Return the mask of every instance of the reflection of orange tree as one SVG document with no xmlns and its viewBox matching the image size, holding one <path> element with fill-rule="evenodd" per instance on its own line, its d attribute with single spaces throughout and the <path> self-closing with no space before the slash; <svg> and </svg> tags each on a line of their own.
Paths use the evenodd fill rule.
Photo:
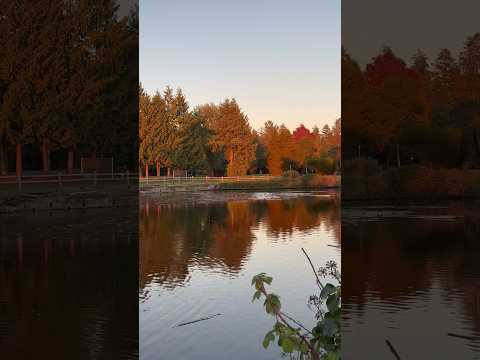
<svg viewBox="0 0 480 360">
<path fill-rule="evenodd" d="M 213 235 L 214 241 L 208 252 L 208 255 L 220 260 L 230 269 L 236 271 L 241 270 L 242 261 L 247 257 L 251 250 L 251 244 L 254 238 L 252 227 L 258 222 L 250 207 L 250 203 L 246 202 L 228 202 L 227 207 L 228 213 L 223 224 L 218 224 L 213 227 Z"/>
<path fill-rule="evenodd" d="M 197 255 L 204 255 L 212 241 L 211 235 L 212 231 L 213 217 L 219 222 L 225 216 L 226 210 L 223 206 L 214 208 L 204 207 L 199 208 L 185 207 L 176 209 L 160 208 L 147 213 L 141 211 L 139 224 L 140 246 L 140 288 L 143 288 L 152 277 L 175 283 L 184 281 L 188 274 L 188 266 L 196 259 Z"/>
<path fill-rule="evenodd" d="M 282 201 L 271 201 L 267 203 L 267 208 L 265 216 L 265 221 L 268 227 L 268 231 L 272 234 L 277 236 L 281 233 L 290 233 L 295 230 L 300 231 L 304 231 L 323 225 L 328 232 L 333 231 L 336 241 L 340 242 L 340 209 L 338 205 L 330 200 L 324 200 L 312 198 L 306 199 L 296 199 L 288 202 Z"/>
<path fill-rule="evenodd" d="M 196 207 L 181 207 L 173 209 L 165 207 L 150 208 L 148 213 L 141 211 L 139 228 L 140 234 L 140 288 L 143 289 L 151 280 L 158 281 L 167 286 L 174 286 L 182 283 L 188 278 L 190 266 L 195 265 L 211 268 L 220 268 L 224 271 L 237 272 L 241 270 L 243 263 L 250 253 L 254 236 L 253 229 L 261 222 L 266 223 L 271 235 L 277 236 L 281 232 L 290 233 L 295 230 L 306 230 L 314 228 L 323 223 L 327 229 L 335 229 L 340 227 L 337 206 L 317 205 L 326 201 L 320 198 L 298 200 L 257 202 L 230 202 L 220 205 Z"/>
<path fill-rule="evenodd" d="M 453 222 L 423 221 L 414 225 L 398 221 L 364 224 L 360 226 L 348 226 L 344 228 L 342 257 L 344 302 L 348 309 L 352 304 L 361 309 L 367 301 L 367 293 L 374 293 L 382 299 L 386 299 L 393 304 L 402 305 L 406 297 L 431 288 L 433 278 L 438 278 L 442 289 L 456 289 L 465 294 L 462 298 L 463 310 L 467 318 L 472 320 L 475 331 L 480 334 L 480 321 L 478 314 L 480 307 L 480 292 L 478 288 L 478 255 L 480 251 L 478 236 L 480 229 L 480 216 L 462 207 L 453 206 L 448 210 L 454 214 L 464 216 L 463 221 Z M 450 272 L 442 271 L 446 267 Z"/>
<path fill-rule="evenodd" d="M 248 256 L 253 238 L 252 227 L 257 221 L 250 209 L 249 203 L 243 202 L 231 202 L 223 205 L 209 206 L 195 208 L 191 207 L 177 208 L 173 210 L 162 208 L 158 211 L 150 211 L 147 217 L 143 211 L 140 217 L 140 285 L 142 289 L 151 278 L 156 278 L 169 284 L 177 284 L 183 282 L 188 276 L 190 265 L 195 264 L 212 268 L 221 267 L 228 271 L 238 272 L 241 268 L 242 260 Z"/>
</svg>

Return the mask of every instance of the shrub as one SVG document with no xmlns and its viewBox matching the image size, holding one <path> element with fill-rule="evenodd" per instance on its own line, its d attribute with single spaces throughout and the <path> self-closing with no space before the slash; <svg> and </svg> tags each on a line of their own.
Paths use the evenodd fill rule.
<svg viewBox="0 0 480 360">
<path fill-rule="evenodd" d="M 316 173 L 323 174 L 333 174 L 335 171 L 335 161 L 329 158 L 325 157 L 312 157 L 314 158 L 309 158 L 306 162 L 307 167 L 311 169 L 314 169 Z"/>
<path fill-rule="evenodd" d="M 280 297 L 267 291 L 266 285 L 271 285 L 273 279 L 262 272 L 252 278 L 252 284 L 256 290 L 253 296 L 252 302 L 265 297 L 264 303 L 265 311 L 275 319 L 275 323 L 272 329 L 265 336 L 262 345 L 266 348 L 278 338 L 277 344 L 281 347 L 283 354 L 289 354 L 291 358 L 309 360 L 318 360 L 322 359 L 341 360 L 341 277 L 336 262 L 330 261 L 316 272 L 306 252 L 302 249 L 308 258 L 314 271 L 318 288 L 318 293 L 310 297 L 309 302 L 315 310 L 316 325 L 310 330 L 296 320 L 283 312 Z M 334 279 L 337 284 L 328 283 L 322 284 L 320 277 Z"/>
<path fill-rule="evenodd" d="M 299 175 L 298 171 L 294 170 L 286 170 L 288 171 L 284 171 L 282 175 L 284 177 L 291 178 L 295 178 L 299 176 Z"/>
</svg>

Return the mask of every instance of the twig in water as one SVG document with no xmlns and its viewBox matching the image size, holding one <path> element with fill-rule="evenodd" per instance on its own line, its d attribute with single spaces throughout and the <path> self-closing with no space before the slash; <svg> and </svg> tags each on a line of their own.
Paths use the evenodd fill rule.
<svg viewBox="0 0 480 360">
<path fill-rule="evenodd" d="M 401 360 L 400 356 L 399 355 L 389 340 L 386 340 L 386 343 L 390 350 L 394 355 L 397 360 Z"/>
<path fill-rule="evenodd" d="M 217 314 L 216 314 L 206 317 L 191 321 L 187 322 L 181 323 L 175 326 L 176 327 L 180 327 L 182 326 L 191 324 L 206 320 L 208 320 L 217 316 L 221 315 L 223 315 L 219 313 Z"/>
<path fill-rule="evenodd" d="M 305 327 L 305 326 L 294 319 L 288 315 L 283 312 L 280 313 L 288 319 L 295 323 L 295 324 L 299 326 L 304 330 L 311 335 L 313 335 L 311 331 L 306 328 Z"/>
<path fill-rule="evenodd" d="M 301 248 L 301 249 L 307 258 L 310 264 L 317 281 L 317 283 L 321 291 L 323 289 L 323 285 L 320 280 L 316 270 L 309 256 L 304 249 L 305 248 Z"/>
<path fill-rule="evenodd" d="M 447 333 L 448 336 L 460 338 L 472 341 L 476 340 L 475 337 L 471 336 L 467 336 L 453 333 Z"/>
</svg>

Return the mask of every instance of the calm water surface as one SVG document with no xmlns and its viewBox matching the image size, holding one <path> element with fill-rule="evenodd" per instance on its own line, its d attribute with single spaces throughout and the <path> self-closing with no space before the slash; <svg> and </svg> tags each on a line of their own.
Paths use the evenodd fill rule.
<svg viewBox="0 0 480 360">
<path fill-rule="evenodd" d="M 129 210 L 88 210 L 84 212 L 59 212 L 0 216 L 0 359 L 52 359 L 56 360 L 75 359 L 138 359 L 138 237 L 138 209 Z"/>
<path fill-rule="evenodd" d="M 480 359 L 480 205 L 473 203 L 449 203 L 433 207 L 409 206 L 391 208 L 385 207 L 342 207 L 342 289 L 343 297 L 342 340 L 345 359 L 395 359 L 385 343 L 387 338 L 393 345 L 402 359 Z M 466 339 L 447 336 L 448 332 L 472 338 Z"/>
<path fill-rule="evenodd" d="M 196 360 L 235 359 L 279 359 L 279 353 L 275 346 L 267 351 L 261 345 L 264 336 L 275 321 L 265 313 L 261 302 L 251 303 L 252 296 L 251 277 L 265 271 L 274 278 L 271 289 L 280 295 L 285 311 L 309 326 L 313 325 L 313 314 L 306 304 L 315 287 L 313 275 L 300 248 L 306 248 L 316 266 L 323 265 L 326 260 L 339 260 L 340 224 L 338 201 L 319 193 L 285 194 L 263 194 L 248 200 L 193 206 L 161 206 L 153 199 L 145 199 L 140 215 L 140 359 L 145 360 L 192 359 Z M 217 314 L 222 314 L 208 320 L 180 327 L 176 325 Z"/>
</svg>

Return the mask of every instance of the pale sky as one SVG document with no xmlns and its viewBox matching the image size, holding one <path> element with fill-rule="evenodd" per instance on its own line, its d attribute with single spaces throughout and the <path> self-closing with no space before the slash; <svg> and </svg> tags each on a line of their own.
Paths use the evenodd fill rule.
<svg viewBox="0 0 480 360">
<path fill-rule="evenodd" d="M 168 85 L 174 88 L 181 87 L 192 107 L 207 102 L 217 103 L 228 97 L 235 97 L 242 109 L 248 116 L 253 127 L 258 129 L 268 120 L 284 124 L 293 129 L 301 123 L 309 128 L 331 124 L 340 116 L 340 0 L 178 0 L 172 1 L 140 0 L 140 80 L 147 92 L 162 91 Z"/>
</svg>

